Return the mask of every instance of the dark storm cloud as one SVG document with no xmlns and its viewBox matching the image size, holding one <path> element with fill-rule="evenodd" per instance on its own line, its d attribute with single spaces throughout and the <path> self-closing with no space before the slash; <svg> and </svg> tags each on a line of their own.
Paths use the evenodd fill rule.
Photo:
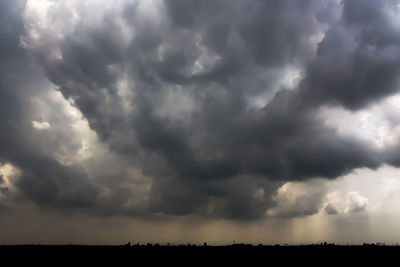
<svg viewBox="0 0 400 267">
<path fill-rule="evenodd" d="M 241 180 L 242 193 L 226 192 L 215 197 L 220 199 L 220 215 L 237 218 L 258 217 L 272 204 L 270 197 L 273 191 L 266 188 L 267 196 L 260 208 L 253 203 L 254 186 L 244 190 L 246 182 L 252 184 L 251 175 L 261 175 L 269 179 L 284 181 L 322 175 L 332 177 L 351 169 L 339 161 L 337 169 L 312 170 L 311 163 L 295 162 L 303 155 L 296 155 L 295 141 L 283 149 L 279 144 L 283 138 L 297 139 L 305 123 L 314 123 L 307 115 L 291 116 L 293 112 L 284 102 L 290 101 L 291 93 L 282 93 L 276 96 L 273 104 L 260 111 L 247 111 L 247 97 L 255 97 L 259 94 L 267 92 L 273 95 L 280 77 L 271 75 L 269 80 L 256 79 L 255 75 L 260 68 L 267 76 L 269 72 L 278 73 L 289 64 L 300 66 L 311 59 L 313 48 L 309 37 L 319 30 L 318 21 L 311 15 L 320 7 L 316 1 L 304 1 L 301 5 L 291 1 L 271 2 L 258 1 L 251 3 L 206 1 L 202 2 L 166 1 L 166 12 L 160 25 L 143 24 L 138 21 L 135 6 L 126 9 L 123 16 L 135 31 L 134 39 L 126 48 L 120 47 L 122 35 L 107 18 L 102 32 L 87 29 L 82 25 L 73 36 L 67 37 L 61 45 L 63 60 L 46 63 L 48 75 L 66 97 L 72 97 L 77 105 L 87 118 L 92 128 L 116 150 L 135 158 L 138 149 L 161 155 L 169 165 L 165 173 L 153 174 L 158 169 L 156 165 L 146 172 L 154 178 L 150 203 L 153 210 L 175 214 L 185 214 L 193 212 L 206 205 L 213 196 L 214 187 L 228 187 L 226 179 L 243 174 L 250 174 L 249 178 Z M 161 104 L 170 108 L 171 103 L 163 103 L 163 97 L 176 92 L 181 86 L 199 108 L 188 114 L 183 124 L 172 116 L 165 118 L 155 114 Z M 121 71 L 127 71 L 134 83 L 135 98 L 130 100 L 135 109 L 134 113 L 126 115 L 119 104 L 116 80 Z M 346 148 L 320 163 L 325 165 L 348 152 Z M 193 72 L 196 60 L 207 69 Z M 321 143 L 329 140 L 329 132 L 320 134 Z M 124 144 L 117 140 L 125 131 L 128 135 Z M 116 66 L 117 72 L 109 72 L 110 65 Z M 297 22 L 301 19 L 306 23 L 306 28 Z M 321 157 L 310 155 L 310 161 Z M 159 49 L 163 54 L 161 59 L 157 56 Z M 138 142 L 139 147 L 132 147 L 133 142 Z M 136 134 L 130 137 L 131 128 Z M 366 164 L 375 165 L 372 159 Z M 354 157 L 350 147 L 350 153 L 348 157 Z M 244 8 L 249 13 L 242 15 Z M 307 146 L 309 141 L 302 140 Z M 121 53 L 125 55 L 122 62 Z"/>
<path fill-rule="evenodd" d="M 33 66 L 30 62 L 26 53 L 20 46 L 20 36 L 25 32 L 21 15 L 25 5 L 25 1 L 0 1 L 0 18 L 1 22 L 0 35 L 0 57 L 1 61 L 0 84 L 0 129 L 0 159 L 2 163 L 9 162 L 20 169 L 21 173 L 14 183 L 19 190 L 38 203 L 46 205 L 83 207 L 91 204 L 97 193 L 97 189 L 89 183 L 83 170 L 72 167 L 64 167 L 54 159 L 42 154 L 39 148 L 28 140 L 32 130 L 30 116 L 30 97 L 37 93 L 40 87 L 40 78 L 37 78 Z M 9 192 L 7 188 L 2 188 L 2 193 Z"/>
<path fill-rule="evenodd" d="M 339 104 L 349 109 L 354 110 L 360 109 L 369 104 L 398 91 L 400 65 L 399 61 L 400 49 L 400 30 L 398 26 L 388 14 L 397 8 L 395 1 L 356 1 L 343 1 L 343 13 L 340 21 L 332 25 L 319 45 L 316 56 L 312 64 L 308 67 L 307 76 L 302 84 L 301 94 L 305 102 L 312 102 L 317 105 L 330 104 Z"/>
<path fill-rule="evenodd" d="M 280 1 L 276 2 L 268 1 L 192 1 L 173 0 L 165 1 L 168 15 L 173 27 L 195 30 L 202 34 L 208 48 L 214 51 L 223 58 L 220 65 L 224 65 L 224 61 L 230 61 L 224 66 L 232 69 L 236 69 L 229 65 L 235 64 L 244 65 L 248 64 L 275 65 L 279 66 L 288 62 L 305 58 L 311 54 L 308 37 L 317 30 L 318 26 L 312 14 L 320 7 L 317 1 Z M 237 35 L 240 41 L 236 43 L 230 39 L 233 33 Z M 220 74 L 224 77 L 225 72 Z M 302 23 L 298 23 L 301 19 Z"/>
<path fill-rule="evenodd" d="M 154 210 L 175 214 L 191 213 L 208 203 L 211 192 L 201 190 L 201 185 L 213 182 L 224 184 L 237 175 L 262 175 L 265 179 L 283 181 L 322 177 L 333 178 L 347 173 L 358 167 L 377 168 L 381 163 L 373 148 L 360 141 L 339 136 L 315 117 L 313 107 L 305 106 L 301 100 L 320 102 L 329 97 L 336 100 L 365 102 L 376 95 L 376 88 L 365 89 L 368 94 L 345 84 L 342 77 L 330 79 L 343 82 L 339 87 L 329 84 L 330 67 L 340 72 L 346 69 L 322 62 L 326 57 L 338 60 L 342 57 L 353 59 L 364 55 L 347 43 L 341 46 L 336 43 L 351 40 L 359 35 L 351 26 L 362 23 L 363 16 L 352 22 L 352 5 L 344 3 L 342 19 L 331 27 L 319 46 L 316 58 L 312 59 L 313 49 L 311 38 L 322 28 L 314 14 L 324 11 L 325 6 L 315 1 L 244 2 L 186 1 L 165 1 L 166 11 L 159 26 L 138 23 L 134 6 L 125 10 L 124 17 L 137 34 L 126 48 L 120 46 L 119 35 L 112 22 L 106 18 L 103 31 L 92 31 L 82 26 L 61 45 L 63 60 L 47 62 L 48 75 L 66 97 L 73 97 L 93 128 L 115 149 L 134 156 L 138 149 L 161 155 L 168 164 L 168 171 L 155 177 L 150 202 Z M 290 64 L 305 68 L 311 62 L 299 91 L 279 91 L 262 110 L 248 110 L 247 97 L 270 91 L 273 95 L 278 89 L 274 78 L 253 85 L 255 77 L 252 71 L 258 68 L 266 71 L 283 70 Z M 181 86 L 198 107 L 188 114 L 183 123 L 170 116 L 164 117 L 155 114 L 160 105 L 170 106 L 162 97 L 175 92 Z M 109 71 L 109 65 L 116 65 L 120 70 L 127 71 L 134 82 L 135 97 L 130 101 L 136 111 L 128 117 L 118 105 L 116 82 L 120 73 Z M 249 192 L 240 195 L 230 194 L 217 196 L 227 203 L 225 213 L 235 217 L 258 217 L 262 211 L 253 212 Z M 196 61 L 201 61 L 204 49 L 210 58 L 215 57 L 206 70 L 191 71 Z M 134 128 L 134 135 L 121 145 L 113 146 L 119 131 L 128 132 Z M 377 10 L 375 18 L 382 25 L 370 32 L 387 30 L 387 22 Z M 362 71 L 355 82 L 371 85 L 369 72 Z M 382 57 L 370 57 L 362 59 L 371 64 L 371 71 L 381 68 L 374 63 Z M 241 210 L 240 205 L 252 215 L 234 215 L 234 209 Z M 394 77 L 395 69 L 382 78 L 382 82 Z M 134 142 L 138 142 L 139 148 L 128 149 Z M 361 2 L 357 5 L 362 9 L 370 8 Z M 160 48 L 163 54 L 161 60 L 158 55 Z"/>
<path fill-rule="evenodd" d="M 334 1 L 193 1 L 171 0 L 163 2 L 156 20 L 143 19 L 139 4 L 127 4 L 121 13 L 115 11 L 105 14 L 99 25 L 78 24 L 73 31 L 60 41 L 61 58 L 51 58 L 43 47 L 34 46 L 30 51 L 44 68 L 50 81 L 56 85 L 65 98 L 72 99 L 104 143 L 120 156 L 152 179 L 148 212 L 178 215 L 197 213 L 210 216 L 240 219 L 258 218 L 276 204 L 272 198 L 277 189 L 287 181 L 302 181 L 317 177 L 333 179 L 360 167 L 377 168 L 385 161 L 375 148 L 364 141 L 340 135 L 334 129 L 328 128 L 317 115 L 318 108 L 325 105 L 340 105 L 354 111 L 395 92 L 400 63 L 398 28 L 389 20 L 390 1 L 344 1 L 342 5 Z M 1 132 L 2 158 L 22 168 L 23 174 L 16 185 L 39 203 L 53 202 L 82 204 L 95 202 L 98 190 L 85 180 L 84 170 L 76 166 L 70 167 L 61 166 L 53 159 L 40 155 L 35 147 L 24 142 L 20 132 L 31 124 L 22 110 L 24 97 L 34 93 L 25 92 L 23 97 L 2 85 L 0 93 L 6 105 L 1 107 L 3 124 L 11 131 Z M 19 19 L 3 47 L 1 57 L 16 54 L 6 65 L 18 65 L 2 75 L 2 81 L 9 78 L 14 89 L 30 83 L 10 78 L 11 73 L 22 73 L 18 67 L 27 59 L 24 51 L 18 47 L 18 36 L 24 32 Z M 307 215 L 317 212 L 322 197 L 319 196 L 285 213 L 284 217 Z M 289 89 L 281 82 L 289 68 L 297 68 L 304 76 L 299 85 Z M 118 211 L 127 201 L 129 192 L 113 191 L 119 197 L 102 204 Z M 134 33 L 131 41 L 120 25 L 121 21 Z M 265 99 L 262 109 L 253 103 L 255 99 Z M 41 38 L 50 45 L 54 42 L 50 35 Z M 322 42 L 316 45 L 316 39 L 326 29 Z M 124 176 L 116 171 L 115 178 Z"/>
<path fill-rule="evenodd" d="M 150 206 L 153 212 L 164 212 L 177 215 L 189 214 L 195 212 L 211 218 L 217 218 L 221 217 L 235 219 L 256 219 L 263 215 L 267 209 L 275 205 L 271 197 L 274 193 L 282 184 L 281 182 L 272 182 L 260 177 L 248 176 L 238 176 L 223 180 L 206 181 L 181 178 L 170 179 L 157 182 L 152 190 L 150 197 Z"/>
</svg>

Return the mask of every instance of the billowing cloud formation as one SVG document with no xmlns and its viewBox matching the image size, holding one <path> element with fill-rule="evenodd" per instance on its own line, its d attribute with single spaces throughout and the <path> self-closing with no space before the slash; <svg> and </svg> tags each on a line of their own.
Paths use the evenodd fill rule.
<svg viewBox="0 0 400 267">
<path fill-rule="evenodd" d="M 0 160 L 10 163 L 22 172 L 14 183 L 22 195 L 41 205 L 82 208 L 98 214 L 125 214 L 136 216 L 201 214 L 202 216 L 247 219 L 274 215 L 280 217 L 304 216 L 318 212 L 326 192 L 322 189 L 310 194 L 297 194 L 296 203 L 282 193 L 282 186 L 287 182 L 321 178 L 333 179 L 363 167 L 375 169 L 384 163 L 395 164 L 398 160 L 395 153 L 355 136 L 341 134 L 318 116 L 321 108 L 338 106 L 351 111 L 360 110 L 398 92 L 400 33 L 396 1 L 256 1 L 120 1 L 110 4 L 100 1 L 31 1 L 1 2 L 1 20 L 6 22 L 1 29 L 1 58 L 6 70 L 1 72 L 1 128 L 9 130 L 0 132 Z M 68 111 L 56 116 L 57 110 L 55 103 L 63 103 Z M 62 94 L 60 102 L 48 97 L 55 89 Z M 39 111 L 33 99 L 38 99 L 49 111 Z M 77 122 L 89 124 L 84 133 L 77 130 Z M 72 110 L 80 115 L 75 119 L 67 114 Z M 333 213 L 333 206 L 325 212 Z"/>
<path fill-rule="evenodd" d="M 43 81 L 36 74 L 33 64 L 29 62 L 27 53 L 19 45 L 19 39 L 24 30 L 21 14 L 24 8 L 24 1 L 1 1 L 1 39 L 2 39 L 0 56 L 2 64 L 2 70 L 0 76 L 0 84 L 1 112 L 0 125 L 1 129 L 0 136 L 0 161 L 11 162 L 22 170 L 21 176 L 15 184 L 23 190 L 26 195 L 39 203 L 46 205 L 79 206 L 85 206 L 90 205 L 92 196 L 98 191 L 86 178 L 81 168 L 77 166 L 65 167 L 54 159 L 43 154 L 35 144 L 29 141 L 29 136 L 31 132 L 30 109 L 29 98 L 36 94 L 40 94 L 40 87 Z"/>
<path fill-rule="evenodd" d="M 400 66 L 398 62 L 399 50 L 398 23 L 396 16 L 398 7 L 396 1 L 344 1 L 341 20 L 333 24 L 325 34 L 324 38 L 319 45 L 316 56 L 313 62 L 308 68 L 306 77 L 301 86 L 304 91 L 306 101 L 314 102 L 319 105 L 326 103 L 340 104 L 349 109 L 356 110 L 383 97 L 398 92 L 398 75 Z"/>
</svg>

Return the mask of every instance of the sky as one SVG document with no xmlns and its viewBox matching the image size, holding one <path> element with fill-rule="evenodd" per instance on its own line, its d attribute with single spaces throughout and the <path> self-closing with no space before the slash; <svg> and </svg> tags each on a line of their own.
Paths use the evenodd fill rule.
<svg viewBox="0 0 400 267">
<path fill-rule="evenodd" d="M 349 244 L 372 242 L 400 243 L 400 1 L 394 0 L 128 0 L 0 0 L 0 244 L 117 244 L 129 242 L 229 244 L 235 242 L 274 244 L 292 244 L 330 242 Z"/>
</svg>

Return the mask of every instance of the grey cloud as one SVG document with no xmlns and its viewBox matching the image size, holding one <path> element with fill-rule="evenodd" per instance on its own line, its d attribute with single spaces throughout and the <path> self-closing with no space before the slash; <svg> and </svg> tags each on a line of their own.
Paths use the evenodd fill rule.
<svg viewBox="0 0 400 267">
<path fill-rule="evenodd" d="M 385 161 L 389 164 L 396 167 L 400 167 L 400 159 L 399 146 L 397 145 L 395 145 L 385 150 L 384 155 Z"/>
<path fill-rule="evenodd" d="M 399 30 L 387 14 L 397 6 L 395 1 L 372 1 L 344 1 L 342 16 L 340 20 L 332 25 L 326 33 L 324 38 L 319 44 L 316 56 L 307 71 L 307 77 L 303 80 L 300 91 L 301 96 L 305 102 L 317 105 L 330 104 L 338 104 L 352 110 L 358 110 L 371 103 L 398 91 L 400 66 L 398 57 L 400 48 Z"/>
<path fill-rule="evenodd" d="M 8 187 L 0 187 L 0 193 L 4 195 L 8 195 L 9 194 L 9 190 Z"/>
<path fill-rule="evenodd" d="M 89 182 L 84 171 L 79 167 L 65 167 L 54 159 L 43 154 L 38 146 L 30 142 L 30 135 L 32 130 L 30 113 L 31 109 L 30 98 L 40 91 L 43 78 L 39 76 L 25 51 L 20 46 L 20 35 L 24 33 L 24 29 L 21 14 L 25 6 L 25 1 L 0 1 L 2 27 L 0 28 L 1 42 L 0 57 L 2 61 L 2 70 L 0 76 L 0 111 L 1 115 L 0 122 L 0 159 L 2 163 L 9 162 L 20 169 L 20 175 L 13 181 L 19 190 L 38 203 L 46 205 L 83 207 L 89 205 L 95 198 L 97 189 Z"/>
<path fill-rule="evenodd" d="M 330 203 L 324 208 L 326 209 L 324 209 L 327 214 L 332 215 L 337 214 L 339 213 L 337 209 Z"/>
<path fill-rule="evenodd" d="M 217 218 L 221 217 L 235 219 L 256 219 L 263 215 L 267 209 L 272 207 L 276 204 L 271 197 L 274 193 L 283 183 L 267 181 L 263 177 L 251 176 L 238 176 L 223 180 L 214 180 L 204 181 L 198 180 L 173 178 L 168 180 L 156 183 L 152 191 L 150 207 L 153 211 L 163 213 L 179 215 L 195 213 L 212 218 Z"/>
<path fill-rule="evenodd" d="M 173 23 L 173 26 L 199 30 L 206 42 L 207 48 L 216 51 L 223 59 L 221 65 L 226 59 L 241 65 L 249 64 L 274 65 L 281 65 L 295 59 L 308 56 L 312 51 L 307 40 L 308 36 L 316 32 L 319 26 L 312 14 L 321 7 L 318 1 L 302 1 L 298 2 L 288 1 L 255 1 L 251 2 L 235 1 L 190 1 L 172 0 L 166 2 L 169 17 Z M 229 38 L 231 33 L 236 33 L 243 46 L 239 46 Z M 298 20 L 302 20 L 304 24 L 299 24 Z M 231 56 L 237 59 L 230 60 Z"/>
<path fill-rule="evenodd" d="M 198 191 L 198 189 L 193 185 L 185 181 L 181 181 L 178 179 L 169 179 L 167 180 L 156 183 L 152 189 L 150 200 L 151 200 L 150 206 L 152 211 L 156 212 L 160 212 L 169 214 L 178 215 L 190 214 L 196 211 L 200 207 L 206 204 L 207 200 L 207 196 Z"/>
<path fill-rule="evenodd" d="M 251 3 L 203 1 L 199 3 L 187 1 L 165 1 L 166 13 L 161 14 L 160 25 L 139 23 L 134 5 L 122 13 L 126 23 L 137 33 L 128 47 L 122 47 L 118 41 L 122 33 L 116 29 L 110 16 L 106 16 L 102 31 L 88 29 L 81 25 L 73 36 L 68 36 L 61 45 L 63 59 L 44 63 L 48 76 L 58 86 L 65 97 L 72 97 L 93 128 L 112 149 L 129 157 L 139 166 L 143 155 L 158 154 L 168 165 L 160 172 L 156 161 L 148 172 L 154 178 L 150 201 L 153 211 L 175 214 L 186 214 L 204 208 L 213 194 L 200 188 L 216 182 L 222 184 L 240 175 L 256 175 L 279 181 L 301 180 L 317 177 L 333 178 L 348 173 L 358 167 L 377 168 L 382 163 L 374 148 L 361 141 L 339 136 L 315 117 L 315 107 L 304 105 L 303 97 L 308 103 L 319 96 L 346 101 L 363 101 L 358 90 L 346 90 L 345 84 L 338 87 L 329 84 L 328 66 L 343 72 L 347 70 L 324 59 L 363 55 L 346 43 L 341 46 L 333 42 L 350 42 L 356 34 L 344 27 L 358 23 L 347 19 L 346 15 L 353 7 L 345 2 L 341 20 L 330 28 L 319 45 L 316 58 L 312 59 L 314 48 L 311 37 L 323 29 L 315 14 L 327 7 L 315 1 L 295 2 L 286 1 L 274 2 L 256 1 Z M 289 65 L 307 68 L 306 77 L 298 90 L 288 91 L 276 87 L 278 77 L 257 81 L 252 70 L 261 69 L 265 72 L 282 71 Z M 231 193 L 223 197 L 221 215 L 229 217 L 263 216 L 262 208 L 253 210 L 253 204 L 249 199 L 250 191 L 243 190 L 243 195 Z M 164 97 L 183 91 L 193 101 L 182 121 L 164 110 L 171 107 Z M 116 82 L 122 72 L 129 73 L 129 77 L 135 84 L 129 88 L 136 95 L 128 102 L 135 110 L 131 113 L 122 110 Z M 269 92 L 274 97 L 262 110 L 248 110 L 248 99 Z M 218 58 L 198 73 L 191 71 L 197 62 L 208 58 Z M 362 72 L 358 79 L 367 85 L 370 77 Z M 374 57 L 363 58 L 375 68 Z M 394 71 L 381 79 L 382 83 L 394 75 Z M 109 65 L 117 66 L 118 72 L 110 72 Z M 244 178 L 237 186 L 243 188 L 246 183 Z M 371 98 L 378 91 L 371 89 Z M 160 59 L 157 55 L 160 49 L 163 54 Z M 339 95 L 343 91 L 351 95 Z M 322 97 L 317 102 L 322 103 Z"/>
<path fill-rule="evenodd" d="M 21 20 L 14 23 L 18 29 L 7 31 L 0 58 L 15 54 L 6 66 L 17 65 L 1 76 L 0 98 L 6 101 L 0 108 L 2 128 L 11 130 L 0 132 L 0 142 L 4 143 L 0 151 L 0 158 L 22 168 L 22 174 L 15 184 L 39 204 L 56 203 L 60 205 L 91 206 L 100 214 L 125 213 L 134 216 L 143 216 L 148 213 L 179 215 L 198 213 L 205 216 L 244 219 L 258 218 L 277 204 L 273 199 L 275 191 L 287 181 L 301 181 L 318 177 L 333 179 L 361 167 L 378 168 L 385 160 L 373 146 L 361 140 L 340 135 L 317 117 L 316 111 L 323 105 L 341 105 L 353 111 L 395 92 L 399 67 L 397 29 L 392 26 L 384 10 L 390 1 L 344 1 L 342 6 L 332 1 L 192 1 L 169 0 L 164 2 L 156 21 L 144 21 L 137 4 L 124 6 L 122 13 L 114 11 L 104 15 L 99 25 L 91 27 L 81 21 L 72 32 L 59 42 L 62 58 L 49 58 L 46 47 L 56 45 L 50 35 L 43 37 L 43 46 L 28 47 L 28 51 L 44 69 L 49 80 L 56 85 L 66 99 L 72 99 L 104 144 L 116 155 L 110 164 L 105 158 L 97 161 L 96 181 L 90 181 L 83 166 L 63 166 L 26 140 L 31 130 L 26 98 L 39 93 L 28 85 L 36 78 L 27 77 L 20 81 L 10 74 L 33 72 L 25 63 L 29 60 L 24 50 L 18 47 L 19 35 L 24 34 Z M 123 188 L 128 166 L 135 167 L 151 178 L 148 206 L 128 211 L 123 208 L 129 201 L 131 192 Z M 282 218 L 316 213 L 321 202 L 318 194 L 313 198 L 300 199 L 293 210 L 282 213 Z M 305 75 L 298 87 L 288 90 L 281 84 L 286 69 L 295 67 Z M 123 23 L 134 35 L 130 42 L 119 23 Z M 255 107 L 251 100 L 267 98 L 263 107 Z M 321 42 L 316 47 L 314 39 L 328 28 Z M 126 93 L 121 92 L 121 79 L 125 81 Z M 20 96 L 15 88 L 25 88 Z M 56 135 L 56 144 L 63 136 Z M 109 196 L 101 200 L 100 194 Z"/>
<path fill-rule="evenodd" d="M 225 182 L 225 197 L 219 202 L 217 201 L 222 199 L 216 199 L 215 203 L 211 202 L 213 209 L 211 215 L 217 217 L 223 217 L 237 219 L 257 219 L 264 216 L 265 211 L 276 205 L 275 201 L 271 197 L 283 183 L 274 181 L 267 181 L 262 177 L 248 176 L 243 176 L 235 177 Z"/>
</svg>

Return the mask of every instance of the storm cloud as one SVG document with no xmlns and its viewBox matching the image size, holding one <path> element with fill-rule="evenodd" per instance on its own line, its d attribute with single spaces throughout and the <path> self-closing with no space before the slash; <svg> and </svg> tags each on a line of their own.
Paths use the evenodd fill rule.
<svg viewBox="0 0 400 267">
<path fill-rule="evenodd" d="M 29 104 L 30 96 L 36 94 L 41 82 L 35 75 L 34 64 L 29 62 L 27 53 L 19 46 L 19 35 L 25 33 L 21 16 L 24 6 L 24 1 L 17 1 L 12 3 L 8 1 L 1 1 L 1 10 L 2 26 L 1 30 L 2 42 L 0 55 L 2 66 L 0 81 L 1 114 L 0 151 L 0 159 L 5 162 L 9 162 L 21 168 L 20 178 L 15 181 L 17 187 L 29 197 L 41 204 L 48 205 L 76 206 L 89 205 L 92 197 L 96 192 L 95 186 L 90 185 L 80 168 L 68 167 L 63 166 L 53 158 L 44 155 L 37 146 L 29 141 L 29 136 L 31 132 L 31 122 L 29 116 Z"/>
<path fill-rule="evenodd" d="M 19 169 L 20 173 L 13 183 L 21 195 L 39 205 L 61 208 L 76 208 L 99 215 L 119 214 L 145 217 L 195 214 L 209 218 L 252 219 L 274 216 L 287 218 L 315 214 L 320 210 L 326 192 L 320 188 L 300 197 L 293 203 L 279 193 L 287 182 L 306 182 L 314 178 L 334 180 L 359 168 L 377 169 L 384 164 L 398 165 L 397 153 L 389 148 L 379 148 L 364 139 L 341 134 L 322 119 L 320 113 L 322 108 L 339 107 L 354 113 L 398 92 L 400 65 L 400 33 L 397 1 L 322 1 L 316 0 L 288 1 L 211 1 L 166 0 L 162 1 L 118 1 L 113 5 L 92 3 L 88 6 L 74 2 L 69 5 L 56 0 L 39 10 L 24 1 L 0 1 L 0 52 L 1 66 L 0 83 L 0 160 Z M 58 114 L 57 105 L 45 101 L 48 91 L 56 92 L 71 110 L 76 109 L 80 120 L 88 123 L 94 153 L 87 159 L 78 159 L 84 145 L 76 135 L 77 131 L 67 115 Z M 31 99 L 37 99 L 50 105 L 46 122 L 39 114 Z M 350 211 L 364 210 L 367 204 L 352 197 Z M 325 209 L 328 214 L 338 213 L 331 204 Z M 68 154 L 71 160 L 62 162 L 60 153 Z"/>
</svg>

